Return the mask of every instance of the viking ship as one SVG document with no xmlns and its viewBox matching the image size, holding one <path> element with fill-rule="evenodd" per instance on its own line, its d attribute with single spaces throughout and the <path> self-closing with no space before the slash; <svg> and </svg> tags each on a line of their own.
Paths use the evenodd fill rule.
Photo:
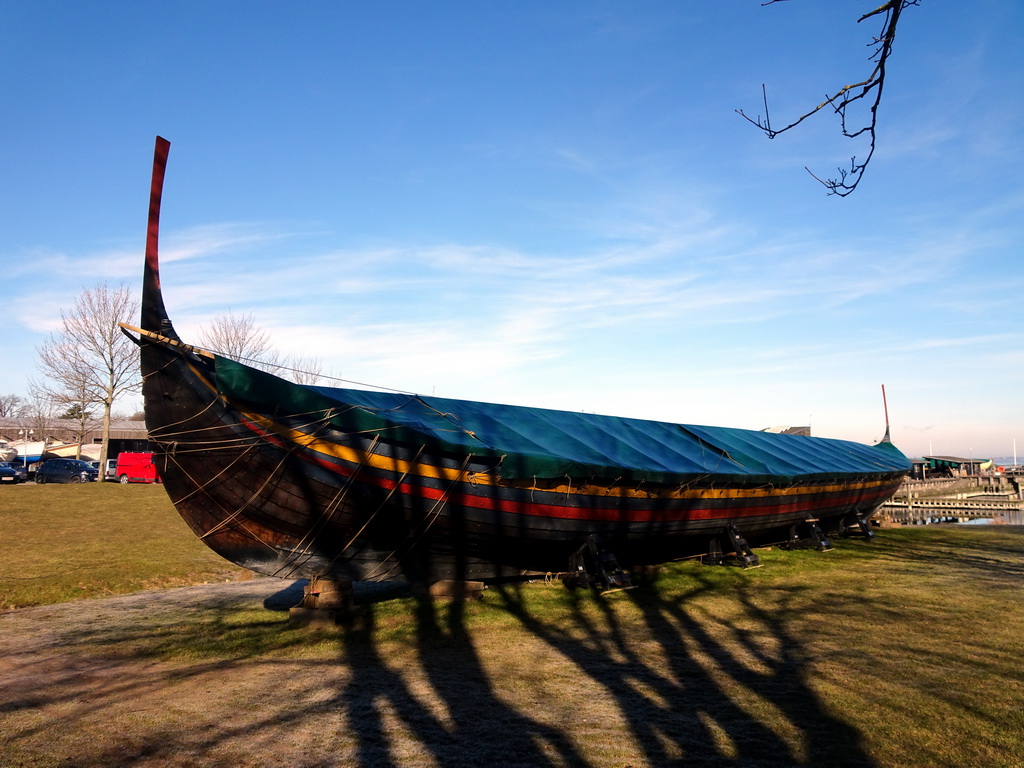
<svg viewBox="0 0 1024 768">
<path fill-rule="evenodd" d="M 263 574 L 325 580 L 486 580 L 534 573 L 609 572 L 655 564 L 708 551 L 756 563 L 751 543 L 790 540 L 798 529 L 827 532 L 861 525 L 897 489 L 911 464 L 887 438 L 876 445 L 798 435 L 680 424 L 442 398 L 393 391 L 302 385 L 181 341 L 168 318 L 161 291 L 158 260 L 159 211 L 169 142 L 157 137 L 144 270 L 141 320 L 132 337 L 140 345 L 146 424 L 163 484 L 182 517 L 203 542 L 228 560 Z"/>
</svg>

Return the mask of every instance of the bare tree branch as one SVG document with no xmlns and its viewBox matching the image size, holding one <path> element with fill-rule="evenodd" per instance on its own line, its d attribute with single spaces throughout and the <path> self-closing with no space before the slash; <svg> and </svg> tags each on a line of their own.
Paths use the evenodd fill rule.
<svg viewBox="0 0 1024 768">
<path fill-rule="evenodd" d="M 206 326 L 200 328 L 198 338 L 200 346 L 218 354 L 263 370 L 275 370 L 279 365 L 280 357 L 272 348 L 270 333 L 258 327 L 251 312 L 237 317 L 230 310 L 225 314 L 219 314 Z"/>
<path fill-rule="evenodd" d="M 887 0 L 883 4 L 858 18 L 858 23 L 880 15 L 884 17 L 880 33 L 871 40 L 873 51 L 869 58 L 875 65 L 869 76 L 861 81 L 843 86 L 833 95 L 826 95 L 825 100 L 809 111 L 781 128 L 773 128 L 769 114 L 766 89 L 762 84 L 765 115 L 752 118 L 742 110 L 736 110 L 741 116 L 759 128 L 771 139 L 797 126 L 829 106 L 839 117 L 843 136 L 852 139 L 865 136 L 868 144 L 867 154 L 859 162 L 856 156 L 851 157 L 849 168 L 838 167 L 838 177 L 822 179 L 805 167 L 809 174 L 827 188 L 828 194 L 844 197 L 852 193 L 859 184 L 876 148 L 877 111 L 881 101 L 886 75 L 886 66 L 893 47 L 901 14 L 909 6 L 919 5 L 920 0 Z M 855 118 L 851 108 L 859 107 L 869 104 L 866 115 Z M 770 5 L 787 0 L 768 0 L 761 5 Z"/>
<path fill-rule="evenodd" d="M 30 392 L 31 399 L 27 402 L 24 411 L 21 415 L 28 427 L 33 433 L 34 438 L 48 443 L 58 421 L 57 410 L 50 400 L 40 397 L 34 393 Z"/>
<path fill-rule="evenodd" d="M 138 350 L 120 331 L 119 323 L 132 321 L 138 312 L 138 301 L 124 284 L 113 290 L 104 283 L 93 289 L 83 291 L 69 312 L 61 312 L 61 333 L 52 335 L 38 350 L 37 367 L 49 380 L 35 385 L 37 398 L 86 411 L 91 403 L 102 407 L 103 435 L 100 460 L 105 462 L 109 441 L 110 407 L 121 396 L 140 388 Z"/>
<path fill-rule="evenodd" d="M 306 385 L 315 385 L 322 380 L 323 361 L 320 357 L 305 355 L 294 355 L 287 361 L 288 365 L 284 367 L 287 375 L 294 383 Z"/>
<path fill-rule="evenodd" d="M 0 417 L 13 417 L 21 415 L 27 410 L 28 404 L 23 397 L 15 394 L 0 394 Z"/>
<path fill-rule="evenodd" d="M 321 380 L 323 363 L 319 357 L 300 355 L 291 358 L 284 358 L 273 350 L 270 333 L 258 326 L 251 312 L 237 317 L 230 312 L 215 316 L 209 325 L 201 328 L 198 337 L 201 346 L 218 354 L 262 370 L 286 377 L 299 384 L 314 384 Z"/>
</svg>

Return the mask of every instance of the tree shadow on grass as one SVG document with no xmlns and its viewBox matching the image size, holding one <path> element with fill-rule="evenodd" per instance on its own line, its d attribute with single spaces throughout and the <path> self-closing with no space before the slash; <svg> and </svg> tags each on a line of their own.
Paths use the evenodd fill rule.
<svg viewBox="0 0 1024 768">
<path fill-rule="evenodd" d="M 643 617 L 641 627 L 620 620 L 610 601 L 597 601 L 601 621 L 582 609 L 585 599 L 578 601 L 569 621 L 544 621 L 526 611 L 519 589 L 501 589 L 503 604 L 530 631 L 566 657 L 603 688 L 625 718 L 646 763 L 655 765 L 762 766 L 826 765 L 833 766 L 874 766 L 857 730 L 831 714 L 809 683 L 809 667 L 802 642 L 789 629 L 790 608 L 784 603 L 768 611 L 752 598 L 750 586 L 739 586 L 735 598 L 744 606 L 740 621 L 702 615 L 698 598 L 715 590 L 713 582 L 697 574 L 697 584 L 680 594 L 663 593 L 656 580 L 624 595 Z M 655 649 L 635 641 L 638 633 L 654 641 Z"/>
<path fill-rule="evenodd" d="M 706 612 L 703 598 L 721 590 L 720 581 L 698 572 L 682 587 L 655 582 L 605 599 L 586 593 L 545 592 L 546 604 L 538 611 L 538 585 L 509 584 L 491 589 L 484 605 L 416 599 L 400 603 L 399 619 L 409 623 L 408 642 L 380 641 L 380 618 L 396 619 L 381 603 L 368 602 L 346 627 L 319 634 L 282 625 L 279 614 L 242 620 L 237 603 L 207 604 L 202 625 L 187 615 L 158 625 L 117 627 L 114 635 L 81 636 L 69 644 L 93 664 L 64 670 L 63 684 L 34 686 L 24 681 L 17 697 L 0 696 L 0 722 L 31 710 L 35 715 L 18 728 L 18 740 L 45 741 L 69 765 L 224 764 L 255 759 L 270 765 L 604 766 L 609 765 L 793 766 L 798 765 L 872 766 L 856 730 L 831 714 L 813 690 L 805 648 L 788 621 L 803 595 L 782 590 L 770 611 L 754 586 L 737 582 L 731 605 L 743 607 L 724 618 Z M 534 680 L 512 680 L 500 667 L 518 644 L 534 649 L 561 679 L 555 690 Z M 200 643 L 230 643 L 211 656 L 151 664 L 153 643 L 164 652 L 198 632 Z M 102 734 L 79 751 L 71 751 L 77 730 Z M 315 642 L 324 650 L 306 658 L 279 654 Z M 260 601 L 280 607 L 295 595 L 295 586 Z M 621 734 L 599 749 L 587 742 L 605 733 Z M 482 612 L 498 615 L 497 630 L 478 622 Z M 127 718 L 136 724 L 126 733 L 119 724 Z M 176 706 L 186 712 L 183 718 L 170 716 Z M 61 713 L 58 725 L 44 713 Z"/>
<path fill-rule="evenodd" d="M 433 703 L 428 705 L 413 691 L 414 681 L 398 672 L 383 658 L 373 640 L 373 611 L 365 611 L 344 634 L 345 657 L 351 665 L 352 675 L 337 699 L 359 741 L 359 766 L 399 766 L 395 736 L 385 724 L 384 711 L 394 714 L 436 766 L 588 766 L 567 733 L 539 722 L 527 712 L 509 705 L 498 695 L 464 622 L 464 603 L 450 603 L 441 610 L 430 599 L 416 598 L 416 645 L 418 660 Z"/>
</svg>

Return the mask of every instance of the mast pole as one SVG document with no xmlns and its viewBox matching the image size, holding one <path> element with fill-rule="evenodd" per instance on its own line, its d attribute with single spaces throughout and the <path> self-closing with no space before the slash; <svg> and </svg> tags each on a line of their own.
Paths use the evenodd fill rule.
<svg viewBox="0 0 1024 768">
<path fill-rule="evenodd" d="M 891 442 L 890 435 L 890 427 L 884 383 L 881 387 L 883 401 L 883 405 L 885 417 L 885 433 L 882 442 Z"/>
</svg>

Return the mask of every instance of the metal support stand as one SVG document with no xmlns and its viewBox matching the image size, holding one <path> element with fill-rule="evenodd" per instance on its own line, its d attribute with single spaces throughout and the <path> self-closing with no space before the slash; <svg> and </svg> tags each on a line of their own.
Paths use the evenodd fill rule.
<svg viewBox="0 0 1024 768">
<path fill-rule="evenodd" d="M 759 567 L 761 564 L 758 556 L 754 553 L 745 539 L 733 524 L 728 524 L 721 533 L 713 537 L 710 543 L 707 562 L 712 565 L 726 565 L 734 563 L 744 568 Z"/>
<path fill-rule="evenodd" d="M 634 588 L 629 575 L 619 566 L 615 557 L 602 545 L 597 537 L 591 534 L 586 541 L 570 558 L 569 573 L 561 578 L 568 589 L 598 587 L 603 595 L 613 591 Z"/>
<path fill-rule="evenodd" d="M 832 544 L 819 527 L 817 518 L 806 518 L 805 520 L 794 525 L 790 528 L 788 541 L 784 548 L 789 549 L 796 549 L 813 547 L 822 552 L 832 550 Z"/>
<path fill-rule="evenodd" d="M 852 512 L 843 518 L 841 526 L 840 535 L 847 537 L 853 535 L 859 534 L 867 541 L 872 541 L 876 534 L 871 530 L 867 515 L 862 515 L 857 512 Z"/>
</svg>

